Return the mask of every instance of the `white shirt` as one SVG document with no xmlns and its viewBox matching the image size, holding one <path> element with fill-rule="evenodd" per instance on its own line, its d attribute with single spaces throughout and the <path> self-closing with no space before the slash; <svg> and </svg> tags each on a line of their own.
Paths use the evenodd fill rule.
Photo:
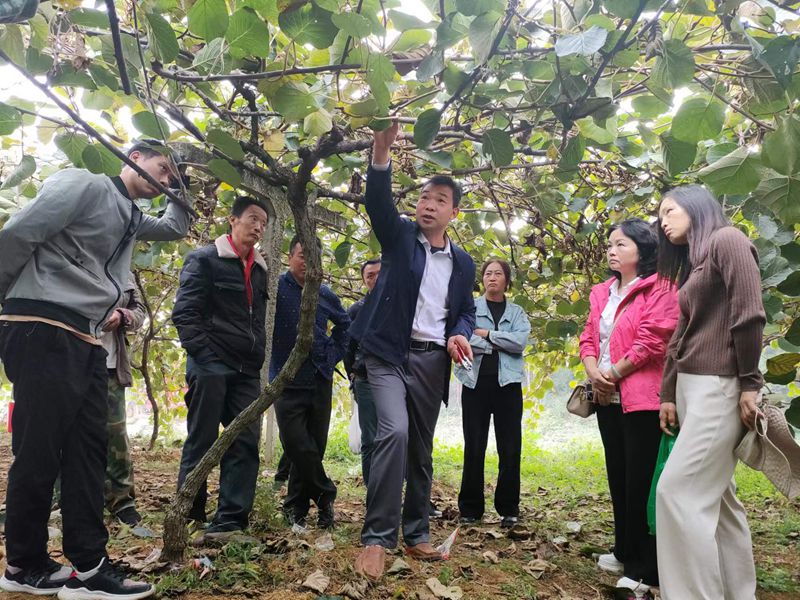
<svg viewBox="0 0 800 600">
<path fill-rule="evenodd" d="M 618 280 L 613 282 L 609 290 L 609 300 L 601 315 L 599 324 L 600 344 L 600 351 L 605 345 L 605 351 L 598 359 L 598 368 L 603 372 L 610 370 L 612 364 L 610 356 L 610 346 L 607 342 L 611 334 L 617 310 L 630 289 L 635 283 L 639 281 L 639 277 L 636 277 L 624 287 L 620 289 Z"/>
<path fill-rule="evenodd" d="M 444 249 L 436 252 L 431 252 L 431 245 L 425 236 L 419 231 L 417 238 L 422 244 L 426 252 L 426 262 L 417 299 L 415 313 L 412 325 L 411 338 L 415 340 L 431 341 L 444 346 L 446 344 L 445 335 L 447 318 L 449 313 L 449 302 L 448 293 L 449 283 L 453 268 L 452 254 L 449 239 L 445 238 L 446 245 Z"/>
</svg>

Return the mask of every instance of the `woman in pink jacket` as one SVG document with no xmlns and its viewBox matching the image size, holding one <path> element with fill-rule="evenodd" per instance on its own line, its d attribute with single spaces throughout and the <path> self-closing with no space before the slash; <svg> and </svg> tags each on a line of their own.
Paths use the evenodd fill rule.
<svg viewBox="0 0 800 600">
<path fill-rule="evenodd" d="M 612 278 L 593 287 L 590 296 L 590 316 L 580 339 L 580 355 L 593 388 L 599 428 L 604 447 L 615 525 L 615 544 L 613 553 L 600 556 L 598 566 L 604 570 L 623 574 L 616 587 L 631 589 L 635 598 L 647 597 L 650 587 L 659 585 L 655 538 L 649 535 L 646 514 L 647 501 L 661 437 L 659 419 L 659 392 L 667 345 L 676 326 L 679 312 L 676 289 L 656 275 L 657 237 L 653 227 L 637 217 L 613 226 L 609 236 L 607 256 Z"/>
</svg>

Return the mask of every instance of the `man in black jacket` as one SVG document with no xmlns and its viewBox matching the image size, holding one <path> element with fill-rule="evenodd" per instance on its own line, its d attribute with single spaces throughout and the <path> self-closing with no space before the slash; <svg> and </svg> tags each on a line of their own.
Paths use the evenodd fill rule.
<svg viewBox="0 0 800 600">
<path fill-rule="evenodd" d="M 265 355 L 265 318 L 267 295 L 267 265 L 255 248 L 267 225 L 267 213 L 261 202 L 249 197 L 240 197 L 235 200 L 230 218 L 231 233 L 220 237 L 213 244 L 190 253 L 185 260 L 172 318 L 187 356 L 186 376 L 188 388 L 185 398 L 188 409 L 187 423 L 188 433 L 183 449 L 178 480 L 179 487 L 218 437 L 219 424 L 226 426 L 245 408 L 257 398 L 260 388 L 260 371 Z M 205 535 L 224 534 L 246 528 L 253 503 L 259 464 L 258 447 L 260 424 L 255 421 L 237 439 L 222 457 L 218 509 Z M 207 491 L 204 485 L 198 493 L 189 516 L 200 522 L 205 522 Z"/>
</svg>

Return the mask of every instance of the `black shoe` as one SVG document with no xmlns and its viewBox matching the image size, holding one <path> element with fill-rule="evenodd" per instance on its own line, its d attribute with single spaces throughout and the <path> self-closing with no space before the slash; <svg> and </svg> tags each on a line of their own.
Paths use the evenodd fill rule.
<svg viewBox="0 0 800 600">
<path fill-rule="evenodd" d="M 299 527 L 304 529 L 307 528 L 307 515 L 297 515 L 292 517 L 290 524 L 293 526 L 297 525 Z"/>
<path fill-rule="evenodd" d="M 53 560 L 49 559 L 46 565 L 40 568 L 28 569 L 21 569 L 12 574 L 8 567 L 0 580 L 0 589 L 9 592 L 26 593 L 34 595 L 53 595 L 58 593 L 73 573 L 72 569 Z"/>
<path fill-rule="evenodd" d="M 293 509 L 287 508 L 282 509 L 284 518 L 289 526 L 297 525 L 304 528 L 307 527 L 307 512 L 302 514 L 296 513 Z M 320 518 L 321 516 L 321 510 L 320 512 Z"/>
<path fill-rule="evenodd" d="M 436 506 L 433 502 L 434 501 L 430 501 L 429 514 L 429 518 L 441 518 L 443 513 Z"/>
<path fill-rule="evenodd" d="M 122 523 L 130 527 L 135 527 L 142 521 L 142 517 L 133 506 L 129 506 L 115 513 L 115 518 Z"/>
<path fill-rule="evenodd" d="M 501 521 L 500 528 L 512 528 L 517 525 L 519 521 L 517 517 L 511 516 L 504 516 Z"/>
<path fill-rule="evenodd" d="M 476 517 L 467 516 L 463 516 L 458 520 L 462 524 L 469 525 L 479 523 L 480 519 Z"/>
<path fill-rule="evenodd" d="M 240 525 L 232 522 L 225 523 L 212 523 L 206 528 L 203 535 L 207 538 L 212 539 L 225 537 L 233 534 L 242 533 L 243 529 Z"/>
<path fill-rule="evenodd" d="M 334 502 L 330 502 L 319 508 L 318 523 L 318 527 L 321 529 L 333 529 L 335 526 Z"/>
<path fill-rule="evenodd" d="M 96 600 L 100 599 L 109 600 L 137 600 L 151 596 L 155 593 L 155 589 L 152 585 L 133 581 L 127 578 L 125 572 L 119 567 L 104 558 L 97 569 L 92 570 L 94 574 L 84 580 L 76 576 L 69 578 L 58 593 L 59 600 Z"/>
</svg>

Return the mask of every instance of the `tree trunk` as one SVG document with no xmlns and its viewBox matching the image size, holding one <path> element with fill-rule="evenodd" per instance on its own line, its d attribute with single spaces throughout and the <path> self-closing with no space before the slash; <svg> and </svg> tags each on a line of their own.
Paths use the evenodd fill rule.
<svg viewBox="0 0 800 600">
<path fill-rule="evenodd" d="M 237 416 L 226 428 L 193 470 L 188 475 L 165 513 L 162 558 L 170 562 L 182 562 L 187 544 L 188 533 L 186 526 L 187 515 L 198 490 L 238 435 L 266 411 L 280 394 L 288 381 L 292 380 L 312 346 L 314 322 L 322 273 L 320 251 L 316 244 L 314 227 L 310 214 L 306 189 L 312 171 L 319 159 L 318 154 L 306 153 L 301 167 L 288 189 L 288 201 L 306 260 L 306 277 L 301 298 L 300 317 L 295 345 L 286 363 L 274 381 L 263 387 L 259 397 Z M 267 201 L 272 217 L 286 204 L 280 191 L 267 185 L 264 181 L 244 172 L 243 183 L 263 200 Z M 189 158 L 193 162 L 201 162 L 209 157 L 204 151 L 187 144 L 180 144 L 179 152 L 186 158 L 191 154 L 197 158 Z M 270 244 L 279 245 L 277 231 Z M 273 291 L 272 304 L 276 300 Z"/>
<path fill-rule="evenodd" d="M 148 299 L 138 271 L 134 271 L 134 276 L 139 293 L 148 315 L 148 328 L 143 338 L 141 354 L 141 365 L 139 369 L 142 375 L 145 387 L 146 394 L 152 410 L 153 420 L 153 426 L 151 436 L 147 450 L 152 450 L 158 437 L 160 413 L 158 404 L 153 391 L 149 365 L 149 357 L 150 345 L 156 334 L 154 319 L 155 318 Z"/>
<path fill-rule="evenodd" d="M 261 371 L 261 382 L 269 381 L 269 369 L 272 347 L 272 336 L 274 328 L 278 281 L 282 267 L 281 257 L 283 236 L 287 220 L 290 216 L 285 195 L 280 193 L 280 198 L 273 198 L 270 202 L 270 212 L 268 225 L 261 243 L 261 247 L 268 267 L 268 277 L 267 286 L 269 298 L 265 322 L 265 330 L 267 334 L 265 353 L 265 361 Z M 262 429 L 263 437 L 262 443 L 265 463 L 270 463 L 273 458 L 277 441 L 277 425 L 274 411 L 266 410 Z M 268 197 L 276 195 L 274 191 L 264 194 Z"/>
</svg>

